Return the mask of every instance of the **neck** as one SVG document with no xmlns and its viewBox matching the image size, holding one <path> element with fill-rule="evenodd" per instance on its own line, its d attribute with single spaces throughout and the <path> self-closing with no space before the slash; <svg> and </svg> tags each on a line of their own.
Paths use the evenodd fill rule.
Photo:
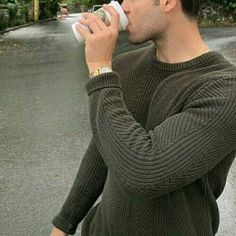
<svg viewBox="0 0 236 236">
<path fill-rule="evenodd" d="M 178 63 L 187 61 L 197 57 L 205 53 L 210 51 L 209 49 L 201 37 L 198 28 L 197 23 L 191 21 L 187 21 L 180 24 L 179 22 L 166 31 L 162 38 L 154 42 L 157 48 L 156 55 L 158 60 L 163 62 L 170 63 Z"/>
</svg>

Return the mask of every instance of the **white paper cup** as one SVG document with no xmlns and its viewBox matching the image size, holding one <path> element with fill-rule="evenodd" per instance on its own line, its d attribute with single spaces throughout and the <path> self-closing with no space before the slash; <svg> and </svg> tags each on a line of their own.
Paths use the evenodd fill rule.
<svg viewBox="0 0 236 236">
<path fill-rule="evenodd" d="M 122 8 L 119 3 L 120 2 L 115 1 L 111 1 L 111 2 L 109 5 L 113 6 L 120 16 L 119 21 L 120 19 L 119 26 L 119 31 L 124 31 L 126 28 L 128 24 L 128 20 Z M 84 39 L 82 35 L 77 31 L 76 26 L 78 24 L 80 24 L 83 28 L 89 32 L 90 32 L 89 28 L 83 25 L 82 26 L 79 22 L 75 22 L 77 23 L 72 24 L 72 29 L 76 38 L 79 43 L 83 43 L 84 41 Z M 98 15 L 99 15 L 102 20 L 106 23 L 110 22 L 111 18 L 111 15 L 106 11 L 102 8 L 101 8 L 96 11 L 92 13 Z M 83 18 L 82 14 L 79 14 L 78 19 L 79 21 L 82 17 Z"/>
<path fill-rule="evenodd" d="M 83 27 L 83 28 L 89 32 L 90 32 L 89 28 L 83 25 L 78 22 L 77 22 L 73 24 L 72 25 L 72 29 L 74 34 L 76 38 L 79 43 L 83 43 L 84 41 L 84 39 L 82 35 L 77 31 L 76 26 L 78 24 Z M 83 18 L 82 14 L 79 14 L 78 19 L 79 20 Z"/>
<path fill-rule="evenodd" d="M 128 24 L 128 20 L 121 6 L 118 1 L 111 1 L 111 3 L 109 5 L 113 6 L 117 12 L 118 12 L 120 16 L 119 21 L 120 21 L 119 24 L 119 31 L 125 31 L 126 28 Z M 108 18 L 111 19 L 111 17 L 109 13 L 107 11 Z"/>
</svg>

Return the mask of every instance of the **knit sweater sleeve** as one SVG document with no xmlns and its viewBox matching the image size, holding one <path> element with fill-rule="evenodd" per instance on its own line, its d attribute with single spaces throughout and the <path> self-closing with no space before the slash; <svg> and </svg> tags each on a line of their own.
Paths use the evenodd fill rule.
<svg viewBox="0 0 236 236">
<path fill-rule="evenodd" d="M 101 157 L 92 138 L 89 146 L 84 156 L 82 161 L 78 172 L 73 185 L 67 198 L 60 212 L 53 220 L 53 225 L 64 232 L 68 234 L 74 234 L 78 225 L 93 205 L 102 192 L 104 184 L 106 179 L 107 173 L 107 167 Z"/>
<path fill-rule="evenodd" d="M 150 131 L 146 131 L 131 115 L 124 102 L 120 84 L 120 79 L 118 74 L 114 72 L 98 76 L 89 81 L 86 86 L 87 91 L 90 97 L 90 113 L 91 125 L 96 144 L 101 155 L 108 167 L 122 187 L 125 192 L 135 196 L 143 196 L 153 198 L 178 189 L 189 184 L 204 175 L 220 162 L 225 157 L 236 149 L 236 108 L 235 104 L 236 94 L 236 87 L 235 78 L 218 79 L 208 82 L 189 97 L 181 112 L 170 117 Z"/>
</svg>

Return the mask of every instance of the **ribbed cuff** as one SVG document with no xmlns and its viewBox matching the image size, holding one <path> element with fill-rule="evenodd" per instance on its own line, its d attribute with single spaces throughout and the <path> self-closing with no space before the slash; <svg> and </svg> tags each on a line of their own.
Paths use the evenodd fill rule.
<svg viewBox="0 0 236 236">
<path fill-rule="evenodd" d="M 93 78 L 88 81 L 85 86 L 88 94 L 89 95 L 95 91 L 101 89 L 111 87 L 116 87 L 121 88 L 119 76 L 116 72 L 107 72 L 109 73 L 104 73 Z"/>
<path fill-rule="evenodd" d="M 73 235 L 74 234 L 75 234 L 77 226 L 73 226 L 70 222 L 66 221 L 64 218 L 59 215 L 57 215 L 53 220 L 52 222 L 55 227 L 67 234 Z"/>
</svg>

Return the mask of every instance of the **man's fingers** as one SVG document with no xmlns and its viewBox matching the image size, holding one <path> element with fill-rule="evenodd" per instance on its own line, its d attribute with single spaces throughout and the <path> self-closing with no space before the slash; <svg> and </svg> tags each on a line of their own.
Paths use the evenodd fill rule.
<svg viewBox="0 0 236 236">
<path fill-rule="evenodd" d="M 105 30 L 107 27 L 105 23 L 98 17 L 98 20 L 96 21 L 101 30 Z"/>
<path fill-rule="evenodd" d="M 108 5 L 104 4 L 103 7 L 111 16 L 111 20 L 110 24 L 112 28 L 115 27 L 113 28 L 119 29 L 119 17 L 120 17 L 118 12 L 115 10 L 113 6 Z"/>
<path fill-rule="evenodd" d="M 100 25 L 99 27 L 98 20 L 95 18 L 90 20 L 86 19 L 80 19 L 79 22 L 80 23 L 83 25 L 87 26 L 88 28 L 89 26 L 90 31 L 94 33 L 95 33 L 101 30 Z"/>
<path fill-rule="evenodd" d="M 83 18 L 87 19 L 87 18 L 95 16 L 94 15 L 94 14 L 87 12 L 86 12 L 82 14 Z"/>
<path fill-rule="evenodd" d="M 119 17 L 120 17 L 118 12 L 117 12 L 113 6 L 108 5 L 104 4 L 103 6 L 104 10 L 106 10 L 111 16 L 111 20 L 110 25 L 112 28 L 119 29 Z M 84 19 L 88 20 L 88 22 L 96 20 L 97 24 L 100 28 L 100 29 L 104 30 L 106 27 L 105 23 L 96 15 L 92 13 L 86 12 L 82 14 L 82 15 Z M 85 25 L 87 22 L 84 22 Z M 90 25 L 89 26 L 90 28 Z"/>
<path fill-rule="evenodd" d="M 88 39 L 90 37 L 91 33 L 90 32 L 89 33 L 87 29 L 83 28 L 83 26 L 79 24 L 76 24 L 76 28 L 79 33 L 86 39 Z"/>
<path fill-rule="evenodd" d="M 92 32 L 97 32 L 97 31 L 106 29 L 106 25 L 105 24 L 99 17 L 99 16 L 89 13 L 87 15 L 86 13 L 84 14 L 83 15 L 84 18 L 82 18 L 78 21 L 83 25 L 87 25 L 85 26 L 89 27 Z"/>
<path fill-rule="evenodd" d="M 102 20 L 97 16 L 91 13 L 86 13 L 88 12 L 82 14 L 83 18 L 82 17 L 79 21 L 79 24 L 76 24 L 76 28 L 79 33 L 87 40 L 92 37 L 92 34 L 95 34 L 108 29 L 108 28 Z M 119 15 L 115 9 L 111 6 L 104 4 L 104 8 L 111 16 L 111 20 L 110 25 L 109 27 L 111 31 L 109 32 L 113 32 L 117 31 L 118 33 L 119 25 Z"/>
</svg>

